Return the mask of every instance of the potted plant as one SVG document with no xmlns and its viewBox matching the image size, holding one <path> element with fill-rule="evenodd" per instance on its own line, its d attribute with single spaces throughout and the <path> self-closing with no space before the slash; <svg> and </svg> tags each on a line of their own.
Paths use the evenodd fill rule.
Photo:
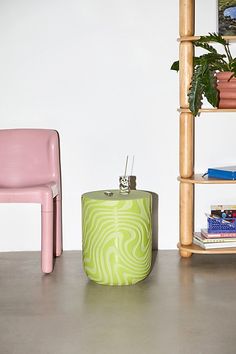
<svg viewBox="0 0 236 354">
<path fill-rule="evenodd" d="M 236 108 L 236 58 L 233 58 L 227 41 L 222 36 L 215 33 L 209 33 L 209 35 L 200 37 L 200 39 L 193 42 L 195 47 L 200 47 L 206 50 L 208 53 L 193 58 L 193 73 L 188 94 L 189 108 L 192 113 L 195 116 L 199 114 L 199 110 L 202 106 L 203 95 L 213 107 L 228 108 Z M 223 48 L 223 54 L 217 52 L 217 51 L 213 46 L 209 44 L 211 42 L 219 43 Z M 179 61 L 175 61 L 171 67 L 172 70 L 179 71 Z"/>
</svg>

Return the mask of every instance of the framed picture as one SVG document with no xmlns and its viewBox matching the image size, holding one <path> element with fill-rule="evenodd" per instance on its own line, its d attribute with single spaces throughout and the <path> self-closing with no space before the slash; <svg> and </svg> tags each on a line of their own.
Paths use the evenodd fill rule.
<svg viewBox="0 0 236 354">
<path fill-rule="evenodd" d="M 220 35 L 235 36 L 236 34 L 236 0 L 218 0 L 218 32 Z"/>
</svg>

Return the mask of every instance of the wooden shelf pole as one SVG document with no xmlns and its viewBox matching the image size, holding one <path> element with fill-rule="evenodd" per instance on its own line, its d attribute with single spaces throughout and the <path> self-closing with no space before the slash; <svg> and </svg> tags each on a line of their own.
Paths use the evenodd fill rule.
<svg viewBox="0 0 236 354">
<path fill-rule="evenodd" d="M 181 178 L 188 178 L 192 176 L 194 172 L 194 116 L 190 113 L 180 113 L 180 161 L 179 166 Z M 193 228 L 194 198 L 194 185 L 181 182 L 180 185 L 180 244 L 188 246 L 192 243 Z M 180 42 L 179 51 L 180 73 L 179 71 L 180 87 L 180 107 L 185 109 L 189 107 L 188 100 L 188 93 L 193 71 L 193 59 L 194 53 L 192 41 L 183 41 L 185 42 Z M 179 31 L 180 37 L 185 36 L 194 36 L 194 15 L 195 7 L 194 0 L 179 0 Z M 193 253 L 181 250 L 180 253 L 182 257 L 189 257 Z"/>
<path fill-rule="evenodd" d="M 194 56 L 193 46 L 192 42 L 181 42 L 179 45 L 179 66 L 180 64 L 179 73 L 179 98 L 180 108 L 189 108 L 188 97 L 188 93 L 191 81 L 193 70 L 193 54 Z"/>
<path fill-rule="evenodd" d="M 194 160 L 194 145 L 193 147 L 194 141 L 193 137 L 194 131 L 194 124 L 193 117 L 191 113 L 181 113 L 180 116 L 180 127 L 179 125 L 180 134 L 179 147 L 180 145 L 179 156 L 179 170 L 181 178 L 190 178 L 193 174 L 194 166 L 193 158 Z"/>
<path fill-rule="evenodd" d="M 194 190 L 194 186 L 188 183 L 180 183 L 180 244 L 186 246 L 192 244 L 193 224 L 193 206 Z M 190 257 L 192 253 L 184 251 L 180 251 L 181 256 L 184 257 Z"/>
<path fill-rule="evenodd" d="M 179 31 L 180 37 L 189 36 L 194 36 L 194 28 L 195 8 L 195 0 L 180 0 L 179 3 Z"/>
</svg>

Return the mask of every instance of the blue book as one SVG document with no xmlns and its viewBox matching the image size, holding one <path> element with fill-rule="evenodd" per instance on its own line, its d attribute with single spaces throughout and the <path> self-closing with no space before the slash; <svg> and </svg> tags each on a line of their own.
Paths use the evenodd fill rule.
<svg viewBox="0 0 236 354">
<path fill-rule="evenodd" d="M 232 180 L 236 180 L 236 166 L 224 166 L 226 167 L 222 167 L 208 168 L 208 173 L 207 173 L 209 178 L 214 178 Z"/>
</svg>

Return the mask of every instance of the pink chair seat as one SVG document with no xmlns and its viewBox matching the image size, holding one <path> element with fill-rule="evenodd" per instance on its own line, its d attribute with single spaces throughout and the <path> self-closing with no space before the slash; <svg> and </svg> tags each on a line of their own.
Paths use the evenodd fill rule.
<svg viewBox="0 0 236 354">
<path fill-rule="evenodd" d="M 53 198 L 59 194 L 59 188 L 55 182 L 51 182 L 47 184 L 37 185 L 16 187 L 0 187 L 0 199 L 2 203 L 11 203 L 11 202 L 15 203 L 19 202 L 20 203 L 39 203 L 44 204 L 45 200 L 44 199 L 48 200 L 48 194 Z M 53 209 L 49 206 L 44 205 L 45 211 L 53 211 Z M 50 210 L 46 209 L 50 208 Z"/>
<path fill-rule="evenodd" d="M 60 159 L 59 152 L 59 139 L 58 134 L 55 130 L 39 129 L 11 129 L 7 130 L 0 130 L 0 203 L 41 203 L 41 247 L 42 271 L 49 274 L 53 269 L 53 249 L 58 257 L 62 251 L 61 194 Z M 55 246 L 54 244 L 53 229 L 55 226 Z"/>
</svg>

